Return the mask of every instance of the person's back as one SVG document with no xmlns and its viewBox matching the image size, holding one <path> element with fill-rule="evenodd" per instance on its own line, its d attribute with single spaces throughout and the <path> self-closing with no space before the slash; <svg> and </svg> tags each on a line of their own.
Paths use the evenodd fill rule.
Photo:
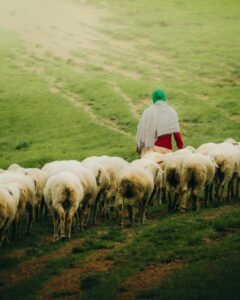
<svg viewBox="0 0 240 300">
<path fill-rule="evenodd" d="M 163 153 L 167 153 L 172 151 L 172 135 L 176 142 L 178 149 L 183 149 L 183 143 L 180 132 L 177 113 L 173 108 L 166 103 L 166 97 L 163 91 L 159 90 L 155 90 L 152 95 L 153 104 L 148 107 L 144 112 L 139 122 L 137 132 L 136 138 L 137 144 L 137 151 L 142 154 L 142 155 L 148 151 L 155 151 Z"/>
</svg>

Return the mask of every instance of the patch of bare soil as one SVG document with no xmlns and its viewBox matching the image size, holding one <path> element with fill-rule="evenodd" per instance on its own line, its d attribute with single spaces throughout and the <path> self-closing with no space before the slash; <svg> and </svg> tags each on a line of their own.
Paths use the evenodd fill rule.
<svg viewBox="0 0 240 300">
<path fill-rule="evenodd" d="M 88 258 L 87 262 L 77 267 L 67 269 L 63 272 L 52 279 L 48 282 L 44 286 L 41 290 L 37 298 L 39 300 L 52 299 L 56 299 L 55 294 L 62 294 L 68 299 L 79 299 L 80 287 L 80 282 L 85 274 L 91 271 L 109 271 L 113 265 L 113 261 L 105 259 L 106 255 L 113 250 L 105 249 L 103 250 L 99 250 Z M 56 298 L 61 299 L 61 296 Z M 67 291 L 67 297 L 65 296 Z"/>
<path fill-rule="evenodd" d="M 114 261 L 112 260 L 106 259 L 107 255 L 111 253 L 111 252 L 124 246 L 132 240 L 133 236 L 131 230 L 125 230 L 128 234 L 128 235 L 124 243 L 116 243 L 114 249 L 102 249 L 98 250 L 90 256 L 89 256 L 87 260 L 80 265 L 73 268 L 66 269 L 60 274 L 54 277 L 43 286 L 37 297 L 38 300 L 42 300 L 49 299 L 47 300 L 55 299 L 57 293 L 58 299 L 79 300 L 80 291 L 80 283 L 86 274 L 93 271 L 99 271 L 108 272 L 112 269 Z M 61 294 L 64 296 L 60 296 Z"/>
<path fill-rule="evenodd" d="M 224 215 L 234 210 L 235 210 L 235 208 L 231 206 L 232 207 L 224 207 L 224 210 L 220 210 L 212 212 L 210 212 L 206 213 L 203 217 L 204 220 L 212 220 L 216 219 L 216 218 Z"/>
<path fill-rule="evenodd" d="M 58 250 L 52 252 L 48 254 L 38 257 L 25 261 L 16 266 L 15 266 L 11 269 L 0 274 L 0 281 L 2 284 L 0 288 L 0 290 L 3 289 L 7 288 L 20 282 L 32 276 L 41 271 L 45 264 L 49 262 L 52 259 L 56 259 L 70 254 L 72 250 L 73 247 L 79 246 L 83 243 L 85 239 L 76 239 L 63 246 Z"/>
<path fill-rule="evenodd" d="M 182 266 L 182 262 L 173 262 L 166 264 L 162 264 L 152 265 L 150 266 L 146 269 L 133 275 L 124 282 L 122 286 L 122 290 L 123 290 L 118 297 L 117 300 L 132 300 L 136 299 L 137 294 L 142 290 L 152 287 L 158 283 L 163 279 L 167 277 L 172 270 L 179 268 Z"/>
</svg>

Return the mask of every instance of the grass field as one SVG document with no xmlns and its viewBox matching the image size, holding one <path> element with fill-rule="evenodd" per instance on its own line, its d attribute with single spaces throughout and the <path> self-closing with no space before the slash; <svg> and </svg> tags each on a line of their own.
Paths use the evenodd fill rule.
<svg viewBox="0 0 240 300">
<path fill-rule="evenodd" d="M 142 112 L 151 102 L 150 96 L 153 89 L 160 87 L 167 93 L 169 103 L 176 108 L 185 145 L 197 146 L 207 141 L 218 142 L 230 137 L 239 141 L 240 121 L 240 38 L 239 0 L 208 0 L 198 1 L 176 0 L 127 1 L 93 0 L 52 0 L 51 6 L 48 1 L 22 0 L 20 5 L 17 0 L 0 1 L 0 168 L 6 168 L 12 163 L 18 163 L 24 166 L 41 166 L 46 162 L 58 159 L 82 159 L 91 155 L 118 155 L 130 161 L 136 157 L 134 140 L 137 123 Z M 239 299 L 240 204 L 233 203 L 220 208 L 205 210 L 199 214 L 167 215 L 165 207 L 152 209 L 148 223 L 142 227 L 129 228 L 119 231 L 114 221 L 92 228 L 81 234 L 75 234 L 71 243 L 51 243 L 52 228 L 50 220 L 33 226 L 32 236 L 0 249 L 0 299 L 7 299 L 125 299 Z"/>
</svg>

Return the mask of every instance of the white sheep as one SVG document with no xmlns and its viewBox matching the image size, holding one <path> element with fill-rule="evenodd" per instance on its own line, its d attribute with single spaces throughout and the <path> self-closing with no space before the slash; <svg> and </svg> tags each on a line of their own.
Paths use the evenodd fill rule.
<svg viewBox="0 0 240 300">
<path fill-rule="evenodd" d="M 5 184 L 11 183 L 15 184 L 20 190 L 20 199 L 17 213 L 19 217 L 19 222 L 16 227 L 16 236 L 19 236 L 20 228 L 20 223 L 22 218 L 26 211 L 28 215 L 26 234 L 27 233 L 28 234 L 30 230 L 34 218 L 34 214 L 36 205 L 36 195 L 34 183 L 32 179 L 28 176 L 24 174 L 21 172 L 13 170 L 8 170 L 0 174 L 0 183 L 7 183 Z"/>
<path fill-rule="evenodd" d="M 227 194 L 227 198 L 229 201 L 230 192 L 232 184 L 234 179 L 234 175 L 238 173 L 239 169 L 240 161 L 239 153 L 238 149 L 235 149 L 234 146 L 229 143 L 221 143 L 214 146 L 208 154 L 213 157 L 218 167 L 215 178 L 215 195 L 220 203 L 223 201 L 223 195 L 225 186 L 229 187 L 228 188 Z"/>
<path fill-rule="evenodd" d="M 234 151 L 234 155 L 236 156 L 236 160 L 237 160 L 234 173 L 232 182 L 231 182 L 230 186 L 232 197 L 240 198 L 240 143 L 239 143 L 232 139 L 227 139 L 223 142 L 225 143 L 229 143 L 233 145 L 235 150 Z M 235 185 L 235 190 L 234 187 L 234 183 Z M 228 196 L 229 198 L 229 195 Z"/>
<path fill-rule="evenodd" d="M 53 162 L 48 164 L 47 168 L 41 168 L 48 174 L 48 178 L 60 172 L 66 171 L 70 172 L 76 176 L 79 180 L 83 188 L 84 198 L 81 205 L 79 209 L 79 215 L 81 230 L 83 230 L 85 225 L 89 218 L 90 212 L 94 207 L 97 194 L 97 185 L 96 180 L 93 174 L 78 161 L 71 160 L 67 161 L 61 161 Z"/>
<path fill-rule="evenodd" d="M 196 154 L 191 154 L 183 157 L 181 170 L 180 180 L 181 192 L 181 210 L 185 212 L 187 208 L 188 204 L 188 192 L 190 195 L 190 199 L 192 203 L 192 208 L 193 210 L 197 209 L 199 211 L 200 207 L 199 196 L 201 192 L 204 188 L 207 180 L 207 167 L 203 160 L 198 158 L 200 157 Z"/>
<path fill-rule="evenodd" d="M 160 166 L 155 162 L 151 160 L 144 158 L 139 159 L 135 160 L 129 164 L 132 166 L 133 166 L 146 169 L 152 174 L 154 183 L 154 189 L 150 199 L 149 204 L 153 205 L 154 204 L 154 200 L 159 198 L 159 194 L 161 187 L 162 189 L 163 181 L 163 172 Z"/>
<path fill-rule="evenodd" d="M 82 165 L 86 168 L 92 172 L 96 180 L 97 186 L 97 195 L 94 206 L 93 213 L 93 224 L 96 224 L 96 222 L 98 206 L 99 205 L 103 207 L 110 184 L 110 177 L 108 173 L 104 167 L 98 163 L 94 162 L 83 162 Z"/>
<path fill-rule="evenodd" d="M 50 177 L 47 182 L 44 191 L 44 197 L 50 211 L 52 215 L 54 228 L 54 242 L 59 238 L 59 230 L 60 232 L 60 237 L 65 239 L 65 221 L 67 224 L 67 236 L 70 240 L 71 236 L 71 230 L 74 216 L 83 200 L 84 196 L 83 188 L 79 180 L 75 175 L 70 172 L 60 172 Z"/>
<path fill-rule="evenodd" d="M 208 155 L 211 150 L 218 144 L 210 142 L 209 143 L 205 143 L 201 145 L 196 149 L 196 153 L 200 153 L 204 155 Z"/>
<path fill-rule="evenodd" d="M 9 242 L 8 241 L 8 231 L 12 223 L 16 216 L 19 203 L 20 196 L 20 192 L 18 188 L 13 184 L 0 184 L 0 243 L 2 243 L 5 241 Z"/>
<path fill-rule="evenodd" d="M 135 208 L 138 207 L 139 209 L 139 220 L 142 224 L 145 220 L 145 214 L 147 205 L 153 192 L 154 186 L 154 178 L 150 170 L 145 168 L 135 166 L 130 164 L 130 165 L 121 171 L 118 177 L 117 184 L 117 199 L 116 201 L 118 209 L 118 213 L 121 226 L 123 227 L 124 201 L 126 197 L 128 200 L 127 208 L 128 208 L 130 222 L 134 224 Z"/>
<path fill-rule="evenodd" d="M 108 174 L 110 178 L 110 183 L 106 196 L 105 200 L 101 203 L 103 203 L 103 207 L 101 207 L 101 212 L 105 221 L 108 214 L 110 207 L 114 208 L 115 204 L 115 200 L 117 185 L 117 179 L 118 175 L 124 168 L 128 166 L 129 163 L 125 160 L 119 157 L 103 156 L 98 157 L 94 156 L 86 158 L 82 162 L 82 163 L 91 162 L 96 162 L 103 166 L 108 173 Z"/>
<path fill-rule="evenodd" d="M 163 165 L 162 165 L 164 169 L 164 180 L 165 184 L 166 194 L 168 205 L 168 210 L 170 211 L 175 210 L 178 208 L 181 189 L 180 188 L 180 180 L 181 174 L 182 162 L 184 158 L 184 155 L 176 154 L 172 153 L 171 155 L 168 155 L 164 161 Z"/>
<path fill-rule="evenodd" d="M 43 171 L 37 168 L 24 168 L 17 164 L 13 164 L 9 166 L 8 170 L 19 172 L 21 172 L 26 175 L 32 178 L 35 187 L 36 199 L 34 207 L 35 207 L 36 220 L 39 221 L 41 216 L 41 212 L 43 209 L 44 203 L 45 203 L 43 199 L 43 191 L 46 183 L 47 177 L 46 173 Z"/>
</svg>

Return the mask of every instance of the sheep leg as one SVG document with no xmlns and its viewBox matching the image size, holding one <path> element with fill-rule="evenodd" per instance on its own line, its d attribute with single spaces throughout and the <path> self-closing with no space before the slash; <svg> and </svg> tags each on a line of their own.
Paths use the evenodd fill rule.
<svg viewBox="0 0 240 300">
<path fill-rule="evenodd" d="M 233 197 L 234 199 L 234 194 L 233 190 L 234 186 L 234 178 L 232 178 L 228 184 L 227 193 L 227 202 L 231 201 L 230 200 L 230 193 L 232 198 Z"/>
<path fill-rule="evenodd" d="M 220 188 L 219 195 L 220 193 L 219 198 L 219 203 L 222 203 L 223 201 L 224 187 L 223 183 L 222 185 L 221 183 Z"/>
<path fill-rule="evenodd" d="M 153 206 L 155 201 L 156 201 L 157 188 L 155 186 L 154 189 L 152 193 L 149 201 L 149 205 Z"/>
<path fill-rule="evenodd" d="M 123 222 L 124 210 L 124 197 L 118 194 L 117 201 L 118 210 L 119 222 L 122 228 L 123 228 L 124 224 Z"/>
<path fill-rule="evenodd" d="M 172 206 L 172 195 L 171 191 L 167 191 L 167 196 L 168 206 L 168 210 L 170 213 Z"/>
<path fill-rule="evenodd" d="M 58 240 L 58 236 L 59 228 L 58 229 L 59 218 L 57 212 L 53 211 L 52 214 L 53 224 L 54 228 L 54 232 L 53 241 L 57 241 Z"/>
<path fill-rule="evenodd" d="M 1 243 L 4 243 L 5 240 L 8 244 L 9 243 L 8 236 L 8 230 L 10 226 L 11 222 L 12 221 L 8 218 L 6 219 L 5 220 L 5 221 L 0 231 Z"/>
<path fill-rule="evenodd" d="M 66 215 L 64 210 L 61 204 L 59 204 L 55 209 L 58 215 L 59 215 L 60 223 L 60 236 L 61 238 L 65 238 L 66 237 L 65 232 L 65 225 Z"/>
<path fill-rule="evenodd" d="M 34 218 L 34 208 L 32 205 L 30 208 L 29 206 L 28 212 L 28 216 L 27 225 L 26 234 L 28 235 Z"/>
<path fill-rule="evenodd" d="M 100 201 L 103 194 L 103 191 L 99 191 L 99 192 L 96 198 L 93 209 L 93 217 L 92 222 L 94 226 L 96 223 L 97 217 L 97 213 L 98 205 Z"/>
<path fill-rule="evenodd" d="M 74 207 L 71 207 L 68 212 L 67 221 L 67 235 L 70 240 L 71 238 L 71 231 L 73 219 L 75 211 Z"/>
<path fill-rule="evenodd" d="M 209 206 L 209 198 L 210 188 L 209 184 L 206 184 L 204 192 L 204 204 L 206 208 Z"/>
<path fill-rule="evenodd" d="M 175 192 L 173 204 L 172 208 L 174 212 L 175 211 L 178 209 L 178 204 L 179 206 L 178 202 L 179 198 L 179 193 Z"/>
<path fill-rule="evenodd" d="M 167 196 L 166 193 L 167 193 L 165 188 L 163 186 L 162 191 L 162 198 L 161 202 L 164 203 L 166 203 L 167 199 L 166 200 Z"/>
<path fill-rule="evenodd" d="M 130 223 L 133 225 L 134 223 L 134 207 L 131 205 L 127 205 L 127 208 L 128 210 Z"/>
<path fill-rule="evenodd" d="M 209 201 L 212 202 L 213 200 L 213 183 L 211 183 L 209 187 Z"/>
<path fill-rule="evenodd" d="M 192 193 L 191 197 L 192 205 L 192 210 L 194 211 L 198 211 L 199 213 L 200 209 L 200 203 L 199 198 L 197 194 L 197 191 L 196 191 Z"/>
<path fill-rule="evenodd" d="M 188 202 L 187 200 L 188 192 L 187 190 L 183 190 L 182 192 L 181 203 L 181 209 L 180 207 L 181 212 L 186 212 L 187 210 L 187 202 Z"/>
<path fill-rule="evenodd" d="M 140 204 L 141 206 L 140 221 L 142 223 L 144 223 L 146 220 L 146 211 L 149 200 L 149 198 L 148 197 L 144 197 L 141 202 Z"/>
<path fill-rule="evenodd" d="M 80 225 L 81 231 L 84 231 L 84 226 L 86 211 L 87 205 L 85 204 L 83 204 L 80 210 L 79 216 L 80 220 Z"/>
<path fill-rule="evenodd" d="M 240 196 L 239 191 L 240 193 L 240 177 L 237 177 L 235 191 L 236 198 L 238 199 Z"/>
</svg>

